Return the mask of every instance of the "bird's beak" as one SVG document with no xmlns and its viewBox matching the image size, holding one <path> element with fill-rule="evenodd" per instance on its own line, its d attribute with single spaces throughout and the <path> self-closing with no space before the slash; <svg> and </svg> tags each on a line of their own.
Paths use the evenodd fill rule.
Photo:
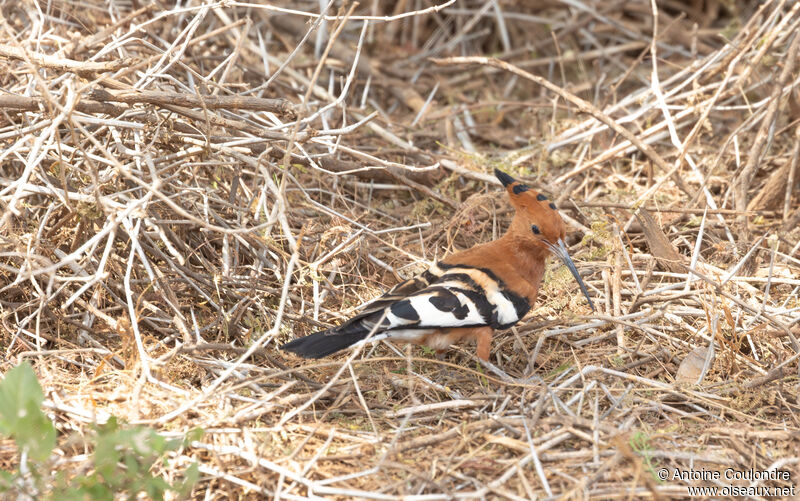
<svg viewBox="0 0 800 501">
<path fill-rule="evenodd" d="M 595 308 L 589 295 L 585 284 L 569 255 L 565 244 L 562 239 L 559 239 L 557 245 L 547 243 L 550 249 L 568 268 L 578 283 L 582 292 L 585 296 L 592 310 L 595 311 Z"/>
</svg>

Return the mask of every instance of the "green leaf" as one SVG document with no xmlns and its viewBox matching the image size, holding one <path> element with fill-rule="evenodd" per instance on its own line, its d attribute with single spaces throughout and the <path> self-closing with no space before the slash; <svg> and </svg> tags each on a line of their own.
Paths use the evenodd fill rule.
<svg viewBox="0 0 800 501">
<path fill-rule="evenodd" d="M 180 497 L 186 497 L 190 494 L 193 486 L 198 482 L 200 473 L 198 463 L 194 462 L 185 470 L 183 481 L 174 486 Z"/>
<path fill-rule="evenodd" d="M 187 433 L 184 441 L 184 445 L 187 445 L 194 441 L 198 441 L 202 438 L 204 434 L 204 430 L 201 428 L 194 428 Z"/>
<path fill-rule="evenodd" d="M 43 461 L 47 459 L 55 446 L 56 436 L 56 431 L 52 423 L 41 409 L 44 396 L 31 365 L 26 362 L 8 371 L 0 386 L 0 432 L 10 435 L 15 441 L 21 451 L 26 451 L 32 460 Z"/>
<path fill-rule="evenodd" d="M 12 487 L 15 477 L 11 472 L 3 471 L 5 470 L 0 470 L 0 493 L 4 492 L 8 490 Z"/>
</svg>

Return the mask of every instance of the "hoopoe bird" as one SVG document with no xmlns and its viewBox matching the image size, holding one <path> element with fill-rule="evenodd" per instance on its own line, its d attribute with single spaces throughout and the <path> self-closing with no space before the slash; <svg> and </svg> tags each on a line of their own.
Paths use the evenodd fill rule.
<svg viewBox="0 0 800 501">
<path fill-rule="evenodd" d="M 475 340 L 477 344 L 477 357 L 488 362 L 493 332 L 514 326 L 528 313 L 536 299 L 544 273 L 546 256 L 554 254 L 568 267 L 593 311 L 594 306 L 585 285 L 568 253 L 564 240 L 566 227 L 555 206 L 548 198 L 496 168 L 494 173 L 505 188 L 516 212 L 509 229 L 501 238 L 450 255 L 421 274 L 399 284 L 366 306 L 365 310 L 338 326 L 284 343 L 281 348 L 306 358 L 321 358 L 362 342 L 387 339 L 424 345 L 434 349 L 441 355 L 449 346 L 462 340 Z"/>
</svg>

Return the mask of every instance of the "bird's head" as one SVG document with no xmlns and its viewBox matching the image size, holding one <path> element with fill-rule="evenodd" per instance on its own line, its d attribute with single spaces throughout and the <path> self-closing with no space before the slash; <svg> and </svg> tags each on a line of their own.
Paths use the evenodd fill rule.
<svg viewBox="0 0 800 501">
<path fill-rule="evenodd" d="M 564 240 L 566 233 L 566 226 L 554 203 L 544 195 L 534 190 L 527 185 L 516 180 L 505 172 L 495 169 L 495 175 L 505 188 L 508 194 L 512 205 L 517 212 L 513 224 L 513 231 L 528 244 L 556 255 L 570 270 L 588 301 L 590 306 L 594 312 L 594 306 L 584 283 L 568 253 Z"/>
</svg>

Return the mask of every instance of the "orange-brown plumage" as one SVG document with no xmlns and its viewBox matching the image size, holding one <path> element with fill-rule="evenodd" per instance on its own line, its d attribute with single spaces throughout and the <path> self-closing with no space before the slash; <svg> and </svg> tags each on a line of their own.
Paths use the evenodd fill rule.
<svg viewBox="0 0 800 501">
<path fill-rule="evenodd" d="M 372 336 L 379 339 L 388 338 L 430 346 L 441 353 L 449 346 L 462 340 L 476 340 L 478 357 L 488 361 L 493 331 L 514 325 L 528 312 L 535 302 L 544 272 L 546 257 L 552 253 L 558 256 L 570 269 L 593 308 L 586 288 L 567 253 L 563 240 L 566 232 L 565 224 L 552 203 L 543 195 L 496 169 L 495 174 L 504 186 L 516 212 L 508 231 L 500 238 L 450 255 L 421 275 L 400 284 L 373 303 L 365 311 L 337 327 L 295 340 L 281 347 L 306 357 L 316 358 L 330 354 Z"/>
</svg>

